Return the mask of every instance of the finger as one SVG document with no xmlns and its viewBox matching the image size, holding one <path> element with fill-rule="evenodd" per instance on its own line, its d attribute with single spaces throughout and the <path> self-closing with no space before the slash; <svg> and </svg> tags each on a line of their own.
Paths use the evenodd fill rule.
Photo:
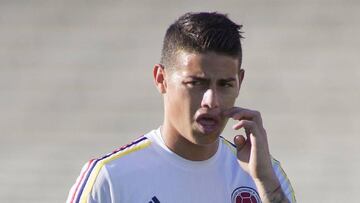
<svg viewBox="0 0 360 203">
<path fill-rule="evenodd" d="M 236 135 L 234 138 L 234 142 L 238 151 L 242 149 L 245 145 L 246 144 L 246 140 L 244 136 L 240 135 Z"/>
<path fill-rule="evenodd" d="M 230 116 L 236 111 L 237 111 L 238 108 L 242 108 L 240 107 L 232 107 L 228 109 L 227 109 L 222 112 L 224 116 Z"/>
<path fill-rule="evenodd" d="M 250 134 L 255 135 L 255 136 L 259 134 L 260 130 L 259 132 L 260 129 L 258 129 L 258 124 L 256 122 L 247 120 L 241 120 L 241 121 L 233 126 L 234 131 L 235 130 L 238 130 L 242 128 L 244 128 L 246 133 L 247 138 L 251 137 L 250 136 Z"/>
<path fill-rule="evenodd" d="M 247 130 L 246 134 L 248 134 L 250 130 L 251 133 L 256 127 L 256 123 L 254 121 L 246 120 L 241 120 L 236 124 L 232 126 L 234 127 L 231 127 L 235 130 L 238 130 L 242 128 L 246 128 L 244 129 Z"/>
<path fill-rule="evenodd" d="M 253 110 L 243 108 L 239 107 L 233 107 L 223 112 L 223 115 L 227 117 L 231 118 L 235 120 L 242 120 L 240 119 L 252 120 L 259 123 L 262 123 L 262 120 L 260 112 Z"/>
<path fill-rule="evenodd" d="M 239 107 L 232 107 L 228 109 L 223 111 L 223 115 L 227 117 L 231 118 L 236 114 L 243 110 L 245 110 L 245 108 Z"/>
</svg>

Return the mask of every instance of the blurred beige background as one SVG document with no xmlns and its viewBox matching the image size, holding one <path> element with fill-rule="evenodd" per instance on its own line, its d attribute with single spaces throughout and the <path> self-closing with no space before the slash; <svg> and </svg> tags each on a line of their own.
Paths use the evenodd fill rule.
<svg viewBox="0 0 360 203">
<path fill-rule="evenodd" d="M 162 38 L 168 25 L 186 11 L 216 11 L 228 13 L 231 19 L 244 25 L 244 67 L 247 75 L 237 105 L 261 110 L 269 136 L 272 154 L 281 161 L 296 191 L 298 202 L 357 202 L 360 178 L 360 149 L 359 145 L 360 123 L 360 58 L 360 0 L 303 0 L 299 1 L 279 0 L 173 1 L 159 0 L 149 1 L 74 1 L 0 0 L 0 202 L 10 203 L 26 202 L 33 203 L 65 202 L 68 191 L 78 175 L 83 164 L 89 159 L 103 155 L 160 125 L 162 120 L 162 99 L 153 86 L 151 71 L 153 64 L 159 61 Z M 224 135 L 230 139 L 235 133 L 227 128 Z"/>
</svg>

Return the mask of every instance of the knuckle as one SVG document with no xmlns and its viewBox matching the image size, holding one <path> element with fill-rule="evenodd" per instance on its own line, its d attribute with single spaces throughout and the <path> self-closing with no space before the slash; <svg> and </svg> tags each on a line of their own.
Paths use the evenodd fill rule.
<svg viewBox="0 0 360 203">
<path fill-rule="evenodd" d="M 232 117 L 236 120 L 240 119 L 241 117 L 242 116 L 238 113 L 236 114 Z"/>
<path fill-rule="evenodd" d="M 255 116 L 257 117 L 261 117 L 261 113 L 260 112 L 256 110 L 257 111 L 254 111 Z"/>
<path fill-rule="evenodd" d="M 246 120 L 240 120 L 239 123 L 239 125 L 243 125 L 241 126 L 246 125 Z"/>
</svg>

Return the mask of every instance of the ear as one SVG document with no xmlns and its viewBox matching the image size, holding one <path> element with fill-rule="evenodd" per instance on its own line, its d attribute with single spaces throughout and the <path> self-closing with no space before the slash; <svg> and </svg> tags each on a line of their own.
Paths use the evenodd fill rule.
<svg viewBox="0 0 360 203">
<path fill-rule="evenodd" d="M 245 74 L 245 70 L 240 68 L 239 72 L 238 73 L 239 82 L 239 86 L 240 88 L 243 81 Z"/>
<path fill-rule="evenodd" d="M 240 90 L 241 89 L 241 85 L 243 81 L 245 74 L 245 70 L 240 68 L 238 73 L 239 85 L 238 94 Z"/>
<path fill-rule="evenodd" d="M 153 75 L 155 84 L 159 92 L 162 94 L 166 93 L 166 88 L 167 86 L 165 78 L 165 70 L 163 66 L 164 65 L 159 64 L 155 64 L 154 68 L 153 69 Z"/>
</svg>

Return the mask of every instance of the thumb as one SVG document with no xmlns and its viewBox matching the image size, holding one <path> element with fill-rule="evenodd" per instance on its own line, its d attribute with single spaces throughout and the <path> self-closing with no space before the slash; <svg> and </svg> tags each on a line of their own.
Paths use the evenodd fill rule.
<svg viewBox="0 0 360 203">
<path fill-rule="evenodd" d="M 236 135 L 234 138 L 234 142 L 238 151 L 239 151 L 245 146 L 246 140 L 244 137 L 245 136 L 240 135 Z"/>
</svg>

